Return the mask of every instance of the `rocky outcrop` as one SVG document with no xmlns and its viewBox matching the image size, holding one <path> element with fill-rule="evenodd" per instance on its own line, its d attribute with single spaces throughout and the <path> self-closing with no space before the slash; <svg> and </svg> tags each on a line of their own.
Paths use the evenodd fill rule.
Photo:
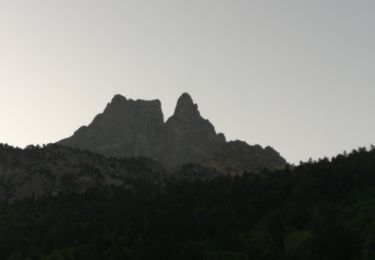
<svg viewBox="0 0 375 260">
<path fill-rule="evenodd" d="M 108 156 L 121 157 L 136 157 L 141 156 L 153 158 L 157 158 L 161 144 L 160 136 L 162 135 L 164 126 L 163 114 L 161 108 L 161 102 L 158 100 L 148 101 L 127 99 L 117 94 L 107 106 L 102 114 L 97 115 L 90 125 L 82 127 L 70 138 L 58 142 L 63 145 L 87 150 L 103 154 Z"/>
<path fill-rule="evenodd" d="M 222 149 L 217 153 L 209 160 L 204 164 L 213 167 L 222 172 L 230 173 L 232 175 L 240 174 L 242 170 L 249 172 L 257 172 L 260 170 L 265 168 L 270 169 L 278 169 L 283 168 L 286 164 L 285 159 L 281 157 L 279 153 L 269 146 L 263 148 L 259 145 L 249 145 L 245 142 L 237 140 L 229 142 L 222 146 Z"/>
<path fill-rule="evenodd" d="M 82 127 L 71 137 L 63 140 L 58 143 L 65 146 L 83 149 L 103 154 L 107 156 L 122 157 L 135 157 L 140 156 L 152 158 L 161 162 L 169 168 L 175 168 L 190 163 L 200 164 L 216 168 L 223 172 L 259 171 L 263 168 L 277 169 L 285 166 L 286 162 L 276 151 L 269 147 L 265 149 L 258 145 L 252 147 L 244 142 L 227 142 L 223 134 L 217 134 L 213 125 L 201 116 L 197 106 L 189 94 L 184 93 L 179 99 L 173 116 L 164 123 L 163 115 L 160 100 L 148 101 L 127 99 L 117 94 L 107 106 L 103 113 L 98 115 L 89 126 Z"/>
<path fill-rule="evenodd" d="M 164 151 L 162 154 L 161 160 L 166 163 L 171 162 L 175 165 L 182 165 L 186 163 L 197 162 L 202 163 L 209 159 L 212 155 L 220 151 L 221 147 L 226 141 L 223 134 L 217 134 L 213 125 L 201 116 L 197 106 L 186 92 L 178 100 L 174 115 L 168 119 L 165 125 L 165 133 L 166 137 L 164 143 Z"/>
</svg>

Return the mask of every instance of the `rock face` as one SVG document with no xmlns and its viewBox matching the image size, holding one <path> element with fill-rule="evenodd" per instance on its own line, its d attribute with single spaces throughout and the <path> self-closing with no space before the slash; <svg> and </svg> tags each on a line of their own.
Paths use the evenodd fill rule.
<svg viewBox="0 0 375 260">
<path fill-rule="evenodd" d="M 163 114 L 161 108 L 161 104 L 159 100 L 150 101 L 136 100 L 127 100 L 124 96 L 116 95 L 107 106 L 102 114 L 97 115 L 93 121 L 88 127 L 84 126 L 74 133 L 72 137 L 59 142 L 66 146 L 87 150 L 103 154 L 108 156 L 121 157 L 136 157 L 141 156 L 154 158 L 159 153 L 160 141 L 160 137 L 163 133 L 164 123 Z"/>
<path fill-rule="evenodd" d="M 198 110 L 198 106 L 194 104 L 192 99 L 189 95 L 185 93 L 178 100 L 174 115 L 165 122 L 165 132 L 164 151 L 161 158 L 161 162 L 172 162 L 176 165 L 180 165 L 192 162 L 205 162 L 214 154 L 220 151 L 221 146 L 227 142 L 223 134 L 216 134 L 215 128 L 209 121 L 202 118 Z"/>
<path fill-rule="evenodd" d="M 201 116 L 197 106 L 189 94 L 185 93 L 178 100 L 174 115 L 164 123 L 160 100 L 148 101 L 127 99 L 117 94 L 107 106 L 103 113 L 98 115 L 89 126 L 85 126 L 76 131 L 72 137 L 62 140 L 59 144 L 70 147 L 83 149 L 113 157 L 149 157 L 159 161 L 169 168 L 176 168 L 188 163 L 197 163 L 216 168 L 224 172 L 242 171 L 246 170 L 255 172 L 265 168 L 274 169 L 283 168 L 287 163 L 276 151 L 269 147 L 265 149 L 258 145 L 252 146 L 240 141 L 232 142 L 227 142 L 223 134 L 217 134 L 213 125 Z"/>
</svg>

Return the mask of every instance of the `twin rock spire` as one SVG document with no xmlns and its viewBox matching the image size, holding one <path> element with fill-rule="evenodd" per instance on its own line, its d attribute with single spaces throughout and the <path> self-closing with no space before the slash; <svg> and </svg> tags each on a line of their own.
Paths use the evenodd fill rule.
<svg viewBox="0 0 375 260">
<path fill-rule="evenodd" d="M 92 123 L 77 130 L 72 137 L 63 140 L 58 143 L 66 146 L 88 150 L 109 156 L 120 157 L 134 157 L 138 156 L 149 157 L 159 161 L 169 168 L 175 168 L 187 163 L 197 163 L 220 169 L 225 169 L 234 166 L 239 170 L 259 170 L 268 164 L 266 161 L 271 158 L 269 168 L 282 168 L 286 163 L 277 152 L 270 148 L 264 149 L 259 146 L 250 146 L 243 142 L 226 142 L 224 134 L 217 134 L 213 125 L 201 116 L 197 105 L 188 93 L 184 93 L 178 100 L 174 115 L 165 122 L 161 107 L 161 102 L 157 100 L 148 101 L 128 99 L 120 95 L 115 95 L 102 114 L 96 116 Z M 241 158 L 230 158 L 240 149 Z M 228 159 L 228 163 L 223 163 L 222 156 Z M 247 162 L 250 158 L 255 158 L 254 162 Z M 245 153 L 249 153 L 247 158 Z"/>
<path fill-rule="evenodd" d="M 160 114 L 162 114 L 161 103 L 158 99 L 150 101 L 138 100 L 135 101 L 118 94 L 113 97 L 112 101 L 108 104 L 107 109 L 124 109 L 131 104 L 140 109 L 147 107 L 145 106 L 153 107 L 154 110 Z M 198 105 L 194 103 L 192 97 L 187 93 L 183 93 L 178 100 L 175 110 L 174 116 L 179 118 L 188 117 L 200 117 L 200 114 L 198 110 Z"/>
</svg>

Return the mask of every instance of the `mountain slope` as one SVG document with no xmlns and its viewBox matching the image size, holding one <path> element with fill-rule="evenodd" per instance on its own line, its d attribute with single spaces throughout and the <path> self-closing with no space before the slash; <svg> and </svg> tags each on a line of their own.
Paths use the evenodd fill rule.
<svg viewBox="0 0 375 260">
<path fill-rule="evenodd" d="M 92 153 L 57 145 L 50 145 L 43 147 L 38 147 L 30 146 L 23 150 L 0 144 L 0 201 L 6 201 L 10 202 L 26 200 L 35 200 L 51 196 L 55 196 L 61 194 L 82 193 L 95 188 L 115 186 L 122 187 L 131 187 L 132 183 L 147 179 L 147 181 L 156 182 L 160 181 L 168 172 L 157 162 L 147 158 L 122 159 L 110 158 L 98 154 Z"/>
</svg>

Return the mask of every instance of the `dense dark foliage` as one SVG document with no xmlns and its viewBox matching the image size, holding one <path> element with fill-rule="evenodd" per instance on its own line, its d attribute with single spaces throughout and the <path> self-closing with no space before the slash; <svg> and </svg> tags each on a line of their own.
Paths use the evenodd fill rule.
<svg viewBox="0 0 375 260">
<path fill-rule="evenodd" d="M 240 177 L 221 177 L 211 180 L 169 178 L 163 185 L 141 180 L 135 182 L 132 190 L 112 187 L 93 190 L 81 195 L 73 194 L 47 198 L 35 202 L 29 201 L 19 202 L 9 205 L 4 203 L 0 207 L 0 259 L 158 259 L 165 260 L 186 259 L 197 260 L 201 259 L 262 260 L 288 259 L 309 260 L 347 260 L 351 259 L 366 260 L 375 259 L 375 150 L 360 149 L 348 155 L 340 155 L 335 158 L 306 163 L 274 172 L 265 171 L 258 175 L 246 174 Z"/>
<path fill-rule="evenodd" d="M 6 201 L 10 203 L 27 199 L 41 199 L 51 195 L 60 195 L 70 193 L 84 193 L 90 189 L 103 187 L 116 186 L 131 187 L 131 179 L 146 179 L 150 182 L 160 182 L 168 172 L 161 164 L 151 159 L 139 157 L 135 158 L 124 158 L 120 159 L 108 157 L 90 152 L 61 146 L 60 145 L 52 144 L 41 147 L 37 146 L 29 146 L 24 149 L 14 148 L 10 146 L 0 144 L 0 201 Z"/>
</svg>

